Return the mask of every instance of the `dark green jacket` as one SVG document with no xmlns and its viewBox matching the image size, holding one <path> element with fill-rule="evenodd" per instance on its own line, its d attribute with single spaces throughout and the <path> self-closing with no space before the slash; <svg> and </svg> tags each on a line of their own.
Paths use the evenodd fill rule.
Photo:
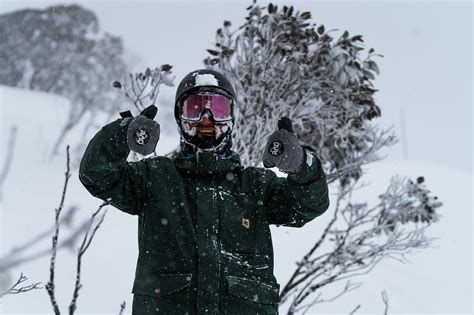
<svg viewBox="0 0 474 315">
<path fill-rule="evenodd" d="M 279 286 L 273 274 L 273 251 L 269 224 L 300 227 L 325 212 L 329 205 L 327 181 L 320 160 L 313 154 L 311 167 L 307 162 L 299 173 L 283 178 L 278 177 L 270 170 L 252 167 L 243 168 L 235 151 L 229 158 L 222 158 L 210 153 L 186 156 L 181 152 L 172 159 L 160 156 L 136 162 L 126 162 L 129 151 L 126 141 L 126 136 L 129 119 L 117 119 L 100 130 L 89 143 L 80 165 L 79 178 L 90 193 L 123 211 L 138 216 L 139 232 L 139 253 L 133 290 L 134 295 L 133 314 L 278 314 Z"/>
</svg>

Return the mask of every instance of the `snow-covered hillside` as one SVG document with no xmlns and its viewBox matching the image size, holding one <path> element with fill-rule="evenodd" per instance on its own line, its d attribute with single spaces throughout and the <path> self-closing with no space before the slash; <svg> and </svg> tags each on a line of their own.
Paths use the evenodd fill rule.
<svg viewBox="0 0 474 315">
<path fill-rule="evenodd" d="M 399 174 L 414 178 L 423 175 L 429 188 L 444 204 L 440 209 L 441 219 L 429 229 L 429 236 L 438 238 L 433 247 L 406 257 L 413 262 L 405 265 L 394 260 L 382 262 L 369 274 L 353 280 L 364 282 L 362 287 L 330 303 L 320 305 L 314 309 L 314 313 L 321 314 L 349 313 L 357 304 L 361 304 L 358 314 L 383 312 L 384 306 L 380 292 L 386 290 L 389 301 L 389 313 L 419 314 L 424 313 L 470 313 L 472 298 L 472 198 L 472 174 L 464 173 L 449 168 L 420 161 L 381 161 L 369 166 L 363 180 L 371 184 L 353 195 L 358 200 L 376 201 L 377 196 L 385 190 L 392 175 Z M 0 215 L 1 254 L 30 239 L 50 226 L 54 218 L 54 209 L 59 203 L 65 168 L 65 153 L 50 159 L 49 154 L 66 115 L 68 103 L 65 99 L 47 94 L 4 87 L 0 87 L 1 120 L 0 165 L 3 165 L 10 127 L 15 124 L 18 129 L 13 161 L 4 186 Z M 137 254 L 137 219 L 110 207 L 104 223 L 84 258 L 82 280 L 83 284 L 78 301 L 78 314 L 117 314 L 121 301 L 127 301 L 127 314 L 131 305 L 131 291 Z M 324 215 L 300 229 L 273 227 L 276 275 L 283 286 L 294 267 L 294 262 L 299 259 L 319 236 L 332 214 L 332 206 Z M 51 309 L 47 295 L 44 289 L 23 294 L 7 296 L 0 300 L 0 314 L 51 314 Z M 65 312 L 72 295 L 75 272 L 75 255 L 72 250 L 60 251 L 57 261 L 57 292 L 59 303 Z M 78 180 L 77 169 L 73 169 L 65 206 L 79 206 L 78 219 L 88 217 L 101 202 L 85 190 Z M 13 270 L 9 276 L 14 279 L 22 272 L 33 282 L 41 281 L 44 285 L 48 279 L 49 258 L 45 257 Z M 163 121 L 159 113 L 156 121 L 171 132 L 164 132 L 158 146 L 160 154 L 168 152 L 176 147 L 178 140 L 173 121 Z M 79 125 L 66 139 L 66 143 L 75 144 L 83 129 Z M 39 250 L 50 246 L 50 238 L 34 247 Z M 334 288 L 326 291 L 328 299 L 339 290 Z"/>
</svg>

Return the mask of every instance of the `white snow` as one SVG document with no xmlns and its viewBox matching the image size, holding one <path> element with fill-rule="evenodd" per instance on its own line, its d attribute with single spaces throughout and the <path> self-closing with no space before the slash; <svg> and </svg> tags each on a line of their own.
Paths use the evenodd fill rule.
<svg viewBox="0 0 474 315">
<path fill-rule="evenodd" d="M 259 269 L 265 269 L 269 268 L 269 265 L 265 264 L 259 265 L 252 265 L 246 260 L 244 258 L 229 252 L 225 250 L 221 250 L 221 253 L 223 257 L 237 264 L 248 268 Z"/>
<path fill-rule="evenodd" d="M 308 314 L 347 314 L 358 304 L 362 304 L 358 314 L 382 313 L 384 308 L 380 292 L 386 290 L 389 301 L 389 313 L 419 314 L 424 313 L 470 313 L 472 299 L 472 237 L 472 174 L 424 161 L 400 160 L 378 162 L 368 166 L 363 181 L 370 181 L 371 185 L 353 194 L 354 198 L 374 204 L 389 182 L 390 176 L 394 174 L 408 175 L 413 178 L 423 175 L 429 188 L 444 204 L 440 209 L 441 219 L 428 230 L 430 236 L 439 238 L 432 248 L 407 256 L 413 263 L 403 264 L 393 260 L 383 261 L 370 273 L 353 280 L 364 282 L 362 287 L 343 296 L 334 302 L 320 305 Z M 5 254 L 13 247 L 33 237 L 50 226 L 54 218 L 54 209 L 58 204 L 64 179 L 65 163 L 65 147 L 60 149 L 61 154 L 50 160 L 49 154 L 58 131 L 67 114 L 68 102 L 63 98 L 41 93 L 0 86 L 1 118 L 1 160 L 4 156 L 10 126 L 17 125 L 18 133 L 13 162 L 3 190 L 0 215 L 1 252 Z M 137 256 L 137 219 L 110 207 L 104 223 L 83 259 L 82 287 L 80 292 L 78 314 L 116 314 L 122 301 L 127 301 L 126 314 L 130 314 L 132 296 L 131 292 Z M 335 201 L 330 187 L 332 205 L 327 212 L 301 229 L 271 227 L 275 251 L 275 271 L 278 282 L 283 286 L 294 269 L 295 263 L 318 238 L 331 217 Z M 0 314 L 51 314 L 50 303 L 44 289 L 19 295 L 8 296 L 0 300 Z M 57 294 L 60 305 L 64 311 L 71 300 L 75 274 L 75 252 L 62 250 L 57 256 Z M 89 194 L 77 179 L 77 166 L 73 167 L 65 208 L 75 205 L 80 208 L 78 214 L 80 218 L 88 218 L 101 202 Z M 32 282 L 41 281 L 44 286 L 48 279 L 49 258 L 45 257 L 13 270 L 10 275 L 14 280 L 22 271 Z M 159 154 L 167 153 L 176 147 L 179 137 L 164 132 L 158 144 Z M 66 138 L 66 143 L 75 144 L 81 135 L 79 126 Z M 324 292 L 328 298 L 339 292 L 337 288 L 328 287 Z M 34 248 L 46 248 L 50 246 L 49 237 Z M 164 121 L 161 129 L 176 128 L 174 120 L 167 126 Z M 64 237 L 68 230 L 64 228 L 59 237 Z M 80 153 L 71 152 L 73 160 Z M 157 120 L 161 123 L 159 114 Z"/>
<path fill-rule="evenodd" d="M 215 131 L 216 131 L 215 135 L 215 139 L 218 139 L 222 134 L 226 133 L 229 129 L 230 128 L 232 128 L 232 122 L 230 121 L 223 124 L 216 124 L 215 127 Z"/>
<path fill-rule="evenodd" d="M 210 86 L 208 85 L 214 86 L 218 86 L 218 81 L 213 74 L 196 74 L 195 79 L 195 86 Z"/>
<path fill-rule="evenodd" d="M 190 124 L 188 122 L 182 121 L 181 120 L 181 124 L 183 127 L 184 132 L 190 136 L 192 136 L 196 135 L 197 130 L 196 127 L 194 127 L 190 128 Z"/>
<path fill-rule="evenodd" d="M 305 161 L 308 167 L 310 167 L 312 165 L 314 158 L 312 154 L 309 150 L 305 149 L 303 150 L 306 150 L 306 161 Z"/>
</svg>

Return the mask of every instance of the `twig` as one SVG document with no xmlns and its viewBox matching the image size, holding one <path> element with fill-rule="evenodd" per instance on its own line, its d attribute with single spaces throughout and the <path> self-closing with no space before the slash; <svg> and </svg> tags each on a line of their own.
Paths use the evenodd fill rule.
<svg viewBox="0 0 474 315">
<path fill-rule="evenodd" d="M 98 210 L 96 210 L 90 218 L 88 227 L 85 234 L 81 245 L 78 251 L 77 260 L 76 278 L 75 287 L 72 300 L 69 309 L 69 314 L 73 315 L 77 307 L 77 299 L 79 295 L 79 290 L 83 287 L 80 281 L 81 275 L 81 269 L 82 257 L 85 253 L 89 247 L 97 231 L 100 227 L 104 219 L 106 212 L 104 212 L 98 220 L 97 223 L 95 219 L 104 206 L 108 205 L 108 202 L 105 202 L 99 206 Z"/>
<path fill-rule="evenodd" d="M 29 279 L 21 273 L 20 277 L 19 278 L 15 284 L 13 284 L 11 288 L 6 291 L 2 293 L 0 293 L 0 297 L 2 297 L 9 294 L 17 294 L 27 292 L 29 291 L 39 289 L 43 289 L 38 285 L 42 284 L 40 282 L 21 287 L 17 286 Z"/>
<path fill-rule="evenodd" d="M 381 292 L 382 298 L 385 305 L 384 315 L 387 315 L 388 313 L 388 297 L 385 290 Z"/>
<path fill-rule="evenodd" d="M 355 314 L 355 312 L 362 306 L 359 304 L 348 314 L 351 315 Z"/>
<path fill-rule="evenodd" d="M 50 277 L 49 281 L 46 285 L 45 289 L 46 289 L 50 298 L 53 309 L 55 315 L 60 315 L 60 311 L 56 300 L 55 293 L 55 285 L 54 281 L 55 275 L 55 265 L 56 259 L 58 238 L 59 232 L 59 216 L 63 207 L 67 189 L 69 179 L 71 175 L 70 172 L 70 167 L 69 144 L 66 148 L 67 157 L 65 179 L 64 183 L 63 190 L 60 202 L 59 207 L 55 209 L 55 230 L 54 234 L 52 238 L 52 252 L 50 266 Z"/>
<path fill-rule="evenodd" d="M 116 88 L 121 89 L 122 94 L 132 102 L 137 110 L 142 111 L 146 106 L 142 101 L 148 98 L 152 102 L 150 103 L 155 105 L 161 84 L 164 84 L 169 86 L 173 86 L 174 77 L 171 76 L 171 70 L 172 66 L 166 64 L 154 69 L 147 68 L 144 73 L 130 73 L 125 77 L 123 82 L 115 81 L 111 84 Z"/>
<path fill-rule="evenodd" d="M 120 308 L 119 315 L 122 315 L 124 310 L 126 306 L 126 302 L 124 301 L 125 302 L 121 303 Z"/>
<path fill-rule="evenodd" d="M 291 291 L 301 283 L 313 274 L 314 274 L 315 270 L 309 274 L 301 270 L 306 264 L 315 251 L 318 249 L 325 239 L 328 233 L 337 219 L 338 211 L 340 207 L 340 202 L 344 197 L 351 189 L 347 187 L 339 187 L 340 191 L 338 195 L 334 214 L 332 220 L 328 224 L 319 240 L 313 246 L 307 254 L 306 254 L 298 265 L 298 267 L 293 274 L 282 290 L 280 294 L 280 298 L 282 301 L 285 300 L 290 291 Z M 296 280 L 297 276 L 302 275 L 300 274 L 305 274 L 301 279 Z"/>
</svg>

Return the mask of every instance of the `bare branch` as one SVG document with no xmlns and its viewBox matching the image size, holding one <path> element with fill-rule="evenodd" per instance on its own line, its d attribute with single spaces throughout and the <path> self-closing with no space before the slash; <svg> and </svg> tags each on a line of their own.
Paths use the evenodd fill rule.
<svg viewBox="0 0 474 315">
<path fill-rule="evenodd" d="M 42 284 L 40 282 L 24 286 L 18 286 L 29 279 L 21 273 L 20 277 L 19 278 L 16 283 L 11 286 L 8 290 L 2 293 L 0 291 L 0 297 L 2 297 L 9 294 L 17 294 L 27 292 L 32 290 L 43 289 L 38 285 Z"/>
<path fill-rule="evenodd" d="M 60 311 L 56 300 L 55 293 L 55 285 L 54 281 L 55 275 L 55 268 L 57 249 L 58 240 L 59 232 L 59 216 L 62 210 L 64 203 L 69 179 L 71 175 L 70 172 L 70 165 L 69 144 L 66 149 L 67 156 L 66 167 L 65 179 L 62 193 L 60 202 L 58 208 L 55 209 L 55 229 L 54 234 L 52 238 L 52 252 L 50 264 L 50 277 L 49 281 L 46 285 L 45 289 L 47 290 L 53 309 L 53 310 L 56 315 L 60 315 Z"/>
<path fill-rule="evenodd" d="M 388 313 L 388 297 L 385 290 L 381 292 L 382 298 L 385 305 L 384 314 L 385 315 L 389 314 Z"/>
<path fill-rule="evenodd" d="M 359 304 L 348 314 L 351 315 L 355 314 L 355 312 L 362 306 Z"/>
<path fill-rule="evenodd" d="M 322 293 L 317 294 L 315 298 L 309 303 L 305 305 L 302 305 L 298 308 L 293 310 L 294 313 L 299 313 L 300 310 L 304 309 L 303 314 L 305 314 L 309 311 L 311 307 L 318 303 L 329 302 L 336 300 L 338 298 L 344 294 L 350 291 L 352 291 L 356 289 L 361 286 L 361 283 L 350 283 L 350 280 L 348 280 L 342 291 L 331 298 L 325 299 L 321 299 Z"/>
<path fill-rule="evenodd" d="M 334 215 L 331 221 L 329 222 L 320 238 L 310 250 L 297 265 L 299 265 L 290 279 L 287 283 L 282 290 L 280 294 L 280 299 L 284 302 L 290 290 L 294 289 L 298 284 L 306 280 L 311 275 L 301 269 L 306 268 L 310 258 L 313 254 L 320 246 L 325 240 L 332 227 L 335 223 L 337 218 L 339 206 L 341 201 L 351 189 L 347 187 L 340 187 L 339 193 L 336 202 L 336 210 L 334 211 Z M 296 282 L 296 277 L 303 274 L 307 274 L 297 281 Z M 315 264 L 313 263 L 320 258 L 316 258 L 315 260 L 311 261 L 311 264 Z M 313 270 L 313 274 L 314 272 L 317 270 Z"/>
<path fill-rule="evenodd" d="M 122 304 L 121 302 L 120 308 L 119 315 L 122 315 L 124 310 L 125 310 L 126 304 L 125 300 Z"/>
<path fill-rule="evenodd" d="M 89 221 L 89 224 L 80 247 L 78 250 L 75 287 L 73 294 L 72 300 L 69 307 L 69 314 L 73 315 L 77 307 L 76 305 L 79 294 L 79 290 L 82 288 L 81 277 L 81 271 L 82 257 L 85 253 L 89 247 L 97 231 L 100 227 L 103 221 L 106 214 L 106 210 L 96 221 L 96 217 L 105 205 L 106 206 L 109 203 L 105 202 L 99 206 L 99 208 L 92 215 Z"/>
</svg>

